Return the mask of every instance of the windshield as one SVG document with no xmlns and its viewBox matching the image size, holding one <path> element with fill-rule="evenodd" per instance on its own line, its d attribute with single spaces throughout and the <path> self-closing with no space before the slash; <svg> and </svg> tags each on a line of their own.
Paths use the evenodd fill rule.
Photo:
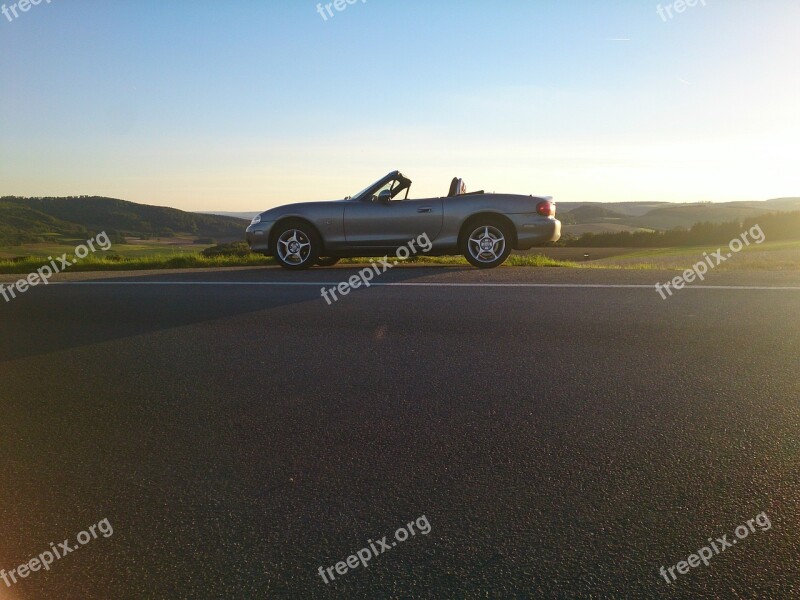
<svg viewBox="0 0 800 600">
<path fill-rule="evenodd" d="M 386 179 L 386 176 L 382 177 L 382 178 L 371 184 L 362 190 L 350 197 L 355 200 L 359 200 L 362 196 L 366 195 L 369 191 L 378 186 Z"/>
</svg>

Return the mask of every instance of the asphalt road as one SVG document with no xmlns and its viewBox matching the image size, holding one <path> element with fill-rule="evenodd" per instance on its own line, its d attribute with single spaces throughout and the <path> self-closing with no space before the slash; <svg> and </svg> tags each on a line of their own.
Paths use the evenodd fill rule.
<svg viewBox="0 0 800 600">
<path fill-rule="evenodd" d="M 113 526 L 113 536 L 100 537 L 9 588 L 0 581 L 0 600 L 190 598 L 787 598 L 800 596 L 800 373 L 800 285 L 796 274 L 721 273 L 664 301 L 651 286 L 675 273 L 578 270 L 423 268 L 396 268 L 379 279 L 385 285 L 355 291 L 329 307 L 320 296 L 319 284 L 340 282 L 356 271 L 339 268 L 296 274 L 267 269 L 152 274 L 76 275 L 0 304 L 0 568 L 9 571 L 105 518 Z M 318 573 L 354 553 L 424 515 L 431 529 L 417 534 L 326 585 Z M 735 529 L 764 511 L 772 528 L 754 532 L 669 585 L 659 574 L 718 538 L 736 539 Z"/>
</svg>

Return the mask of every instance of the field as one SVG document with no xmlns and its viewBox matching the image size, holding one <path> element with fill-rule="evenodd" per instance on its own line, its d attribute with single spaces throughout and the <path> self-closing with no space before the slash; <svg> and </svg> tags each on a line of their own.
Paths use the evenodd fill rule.
<svg viewBox="0 0 800 600">
<path fill-rule="evenodd" d="M 192 243 L 192 238 L 167 238 L 159 240 L 132 240 L 127 244 L 116 245 L 106 253 L 91 254 L 70 267 L 70 271 L 104 271 L 209 268 L 274 265 L 275 261 L 258 255 L 206 258 L 199 253 L 209 246 Z M 654 269 L 683 271 L 703 259 L 703 253 L 711 254 L 717 247 L 663 248 L 659 249 L 604 248 L 537 248 L 527 252 L 511 255 L 505 266 L 531 267 L 594 268 L 639 270 Z M 800 270 L 800 241 L 787 242 L 769 242 L 748 247 L 717 267 L 721 270 Z M 22 274 L 31 272 L 48 262 L 48 257 L 58 257 L 65 253 L 71 256 L 75 248 L 82 240 L 76 240 L 74 244 L 35 244 L 13 247 L 0 247 L 0 273 Z M 416 257 L 404 262 L 410 264 L 468 265 L 461 256 L 448 257 Z M 362 264 L 368 259 L 344 259 L 341 264 Z"/>
<path fill-rule="evenodd" d="M 194 237 L 175 236 L 177 237 L 142 240 L 135 238 L 128 238 L 128 244 L 115 244 L 109 253 L 125 257 L 135 258 L 182 254 L 196 254 L 209 246 L 209 244 L 194 244 Z M 85 243 L 85 239 L 76 239 L 57 243 L 49 243 L 27 244 L 20 246 L 0 246 L 0 260 L 31 256 L 36 257 L 58 256 L 64 253 L 71 254 L 78 245 Z"/>
<path fill-rule="evenodd" d="M 600 268 L 645 269 L 684 270 L 704 259 L 704 253 L 710 255 L 717 250 L 717 246 L 703 246 L 699 247 L 629 250 L 623 254 L 594 261 L 582 265 Z M 722 270 L 800 270 L 800 241 L 775 241 L 747 247 L 715 268 Z M 723 248 L 723 257 L 729 252 L 728 248 Z M 604 249 L 590 249 L 586 251 L 591 252 Z"/>
<path fill-rule="evenodd" d="M 616 233 L 626 231 L 630 232 L 643 231 L 653 231 L 652 229 L 644 228 L 618 223 L 611 221 L 605 221 L 597 223 L 571 224 L 564 224 L 562 230 L 564 235 L 570 235 L 579 237 L 586 233 L 600 234 L 603 233 Z"/>
</svg>

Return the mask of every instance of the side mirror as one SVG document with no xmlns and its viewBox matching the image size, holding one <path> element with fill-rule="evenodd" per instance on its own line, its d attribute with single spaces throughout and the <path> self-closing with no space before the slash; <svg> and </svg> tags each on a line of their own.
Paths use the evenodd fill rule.
<svg viewBox="0 0 800 600">
<path fill-rule="evenodd" d="M 392 198 L 391 194 L 391 190 L 383 190 L 379 193 L 378 198 L 378 202 L 386 204 L 390 202 Z"/>
</svg>

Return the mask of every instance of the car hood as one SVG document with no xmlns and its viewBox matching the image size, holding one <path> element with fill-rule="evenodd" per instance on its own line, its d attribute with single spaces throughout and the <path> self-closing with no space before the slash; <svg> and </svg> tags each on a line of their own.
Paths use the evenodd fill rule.
<svg viewBox="0 0 800 600">
<path fill-rule="evenodd" d="M 335 200 L 303 202 L 284 205 L 270 209 L 260 214 L 262 221 L 269 221 L 276 220 L 280 217 L 291 214 L 297 214 L 310 209 L 329 207 L 333 204 L 338 204 L 351 201 L 348 199 L 338 199 Z"/>
</svg>

